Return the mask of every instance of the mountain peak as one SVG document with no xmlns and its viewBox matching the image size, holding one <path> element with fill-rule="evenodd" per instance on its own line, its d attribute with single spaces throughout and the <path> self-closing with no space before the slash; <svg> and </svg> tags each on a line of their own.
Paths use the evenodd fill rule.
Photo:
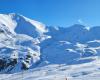
<svg viewBox="0 0 100 80">
<path fill-rule="evenodd" d="M 0 14 L 0 24 L 1 26 L 5 26 L 9 28 L 11 32 L 14 32 L 14 30 L 17 25 L 16 21 L 12 19 L 12 15 L 10 14 L 6 15 L 8 14 Z"/>
<path fill-rule="evenodd" d="M 13 33 L 25 34 L 29 34 L 29 36 L 33 36 L 35 34 L 33 32 L 37 33 L 37 32 L 41 34 L 42 33 L 47 32 L 47 29 L 46 29 L 44 24 L 40 22 L 33 20 L 23 16 L 23 15 L 12 13 L 8 13 L 10 14 L 0 14 L 0 25 L 3 26 L 7 26 L 5 27 L 9 28 L 9 30 Z"/>
</svg>

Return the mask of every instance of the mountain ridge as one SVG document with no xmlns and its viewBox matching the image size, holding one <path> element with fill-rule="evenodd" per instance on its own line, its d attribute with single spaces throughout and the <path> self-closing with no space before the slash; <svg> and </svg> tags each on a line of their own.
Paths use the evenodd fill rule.
<svg viewBox="0 0 100 80">
<path fill-rule="evenodd" d="M 0 14 L 0 37 L 1 35 L 0 44 L 0 56 L 1 63 L 3 60 L 3 62 L 0 67 L 0 70 L 3 72 L 15 72 L 22 71 L 22 67 L 24 70 L 26 65 L 26 69 L 34 68 L 35 67 L 44 66 L 52 64 L 63 64 L 70 65 L 79 64 L 88 63 L 95 60 L 99 56 L 100 48 L 100 27 L 98 26 L 87 29 L 86 26 L 79 24 L 75 24 L 69 27 L 64 28 L 62 27 L 49 27 L 45 25 L 42 23 L 30 19 L 18 14 L 14 14 Z M 15 60 L 10 57 L 13 55 L 13 56 L 15 55 L 13 54 L 18 55 L 14 57 L 18 60 L 14 62 L 13 63 L 14 63 L 13 66 L 11 61 L 14 61 Z M 1 66 L 3 65 L 6 65 L 6 67 Z M 24 64 L 24 68 L 23 66 Z M 14 28 L 11 28 L 12 27 Z M 7 62 L 4 62 L 5 61 Z"/>
</svg>

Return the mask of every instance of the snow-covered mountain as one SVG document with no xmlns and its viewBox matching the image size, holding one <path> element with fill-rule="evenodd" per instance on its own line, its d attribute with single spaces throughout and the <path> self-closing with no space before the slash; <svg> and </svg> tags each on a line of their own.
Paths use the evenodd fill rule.
<svg viewBox="0 0 100 80">
<path fill-rule="evenodd" d="M 10 66 L 13 68 L 10 68 L 10 72 L 11 70 L 11 69 L 15 68 L 15 64 L 16 66 L 17 64 L 16 70 L 21 69 L 20 63 L 21 64 L 25 64 L 30 67 L 31 66 L 27 64 L 28 63 L 32 64 L 35 63 L 39 62 L 40 58 L 40 47 L 39 45 L 40 41 L 44 40 L 45 39 L 49 37 L 42 33 L 47 32 L 47 29 L 46 29 L 44 24 L 41 23 L 27 18 L 21 15 L 15 14 L 0 14 L 0 37 L 1 35 L 0 42 L 0 63 L 1 61 L 0 66 L 1 64 L 0 69 L 1 70 L 8 68 Z M 30 60 L 28 61 L 27 60 L 27 59 Z M 14 66 L 11 66 L 13 64 Z M 18 59 L 16 60 L 13 59 Z M 27 63 L 25 62 L 27 61 L 27 62 Z"/>
<path fill-rule="evenodd" d="M 67 66 L 74 65 L 80 65 L 89 64 L 92 62 L 93 62 L 97 61 L 100 55 L 100 28 L 99 26 L 88 28 L 86 26 L 78 24 L 75 24 L 69 27 L 65 28 L 61 27 L 57 27 L 47 26 L 42 23 L 39 22 L 28 18 L 18 14 L 10 13 L 12 14 L 0 14 L 0 72 L 3 73 L 13 73 L 28 69 L 32 69 L 37 68 L 44 67 L 48 65 L 49 66 L 54 64 L 55 65 L 63 65 L 63 64 Z"/>
</svg>

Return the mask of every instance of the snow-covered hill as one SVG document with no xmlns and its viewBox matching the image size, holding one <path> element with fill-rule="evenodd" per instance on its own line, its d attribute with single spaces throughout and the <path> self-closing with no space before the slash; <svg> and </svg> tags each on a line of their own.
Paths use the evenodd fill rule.
<svg viewBox="0 0 100 80">
<path fill-rule="evenodd" d="M 26 80 L 50 80 L 48 79 L 52 80 L 55 78 L 51 78 L 57 75 L 61 78 L 68 74 L 69 72 L 70 76 L 68 77 L 80 77 L 80 80 L 82 79 L 80 75 L 81 75 L 90 76 L 94 74 L 100 74 L 98 70 L 98 73 L 96 73 L 94 72 L 98 69 L 99 71 L 99 66 L 100 48 L 100 28 L 99 26 L 88 28 L 86 26 L 78 24 L 75 24 L 69 27 L 65 28 L 61 27 L 57 27 L 47 26 L 42 23 L 39 22 L 28 18 L 23 16 L 23 15 L 11 13 L 12 14 L 0 14 L 0 73 L 3 75 L 0 75 L 0 77 L 7 75 L 2 73 L 17 73 L 12 75 L 9 74 L 6 78 L 0 78 L 5 80 L 5 79 L 9 80 L 9 78 L 13 80 L 19 80 L 23 78 L 19 76 L 23 71 L 24 70 L 28 70 L 30 71 L 25 71 L 25 74 L 23 75 L 31 74 L 30 76 L 26 76 L 25 79 Z M 88 72 L 91 73 L 91 69 L 93 70 L 91 75 L 90 74 L 88 75 Z M 40 72 L 42 74 L 42 70 L 44 75 L 42 75 L 40 76 Z M 37 74 L 33 76 L 32 73 L 37 73 Z M 82 70 L 86 70 L 85 71 L 81 73 Z M 14 76 L 12 79 L 11 76 Z M 38 79 L 37 77 L 41 76 Z M 77 70 L 77 71 L 74 70 L 78 69 Z M 59 76 L 60 74 L 61 76 L 61 77 Z M 87 78 L 88 80 L 90 79 L 88 78 Z M 72 72 L 74 71 L 75 73 Z M 50 67 L 50 71 L 49 69 Z"/>
</svg>

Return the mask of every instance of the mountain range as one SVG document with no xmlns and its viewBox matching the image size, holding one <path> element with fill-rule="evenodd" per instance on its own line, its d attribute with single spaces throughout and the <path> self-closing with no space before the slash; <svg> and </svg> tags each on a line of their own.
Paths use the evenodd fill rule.
<svg viewBox="0 0 100 80">
<path fill-rule="evenodd" d="M 15 73 L 20 72 L 24 70 L 28 70 L 48 66 L 55 64 L 59 65 L 63 65 L 63 64 L 67 66 L 76 65 L 82 65 L 86 63 L 90 63 L 95 61 L 99 58 L 100 54 L 100 26 L 88 27 L 81 24 L 75 24 L 71 26 L 67 27 L 50 26 L 46 26 L 46 25 L 42 23 L 28 18 L 22 15 L 13 13 L 9 13 L 11 14 L 0 14 L 0 72 L 3 73 Z"/>
</svg>

